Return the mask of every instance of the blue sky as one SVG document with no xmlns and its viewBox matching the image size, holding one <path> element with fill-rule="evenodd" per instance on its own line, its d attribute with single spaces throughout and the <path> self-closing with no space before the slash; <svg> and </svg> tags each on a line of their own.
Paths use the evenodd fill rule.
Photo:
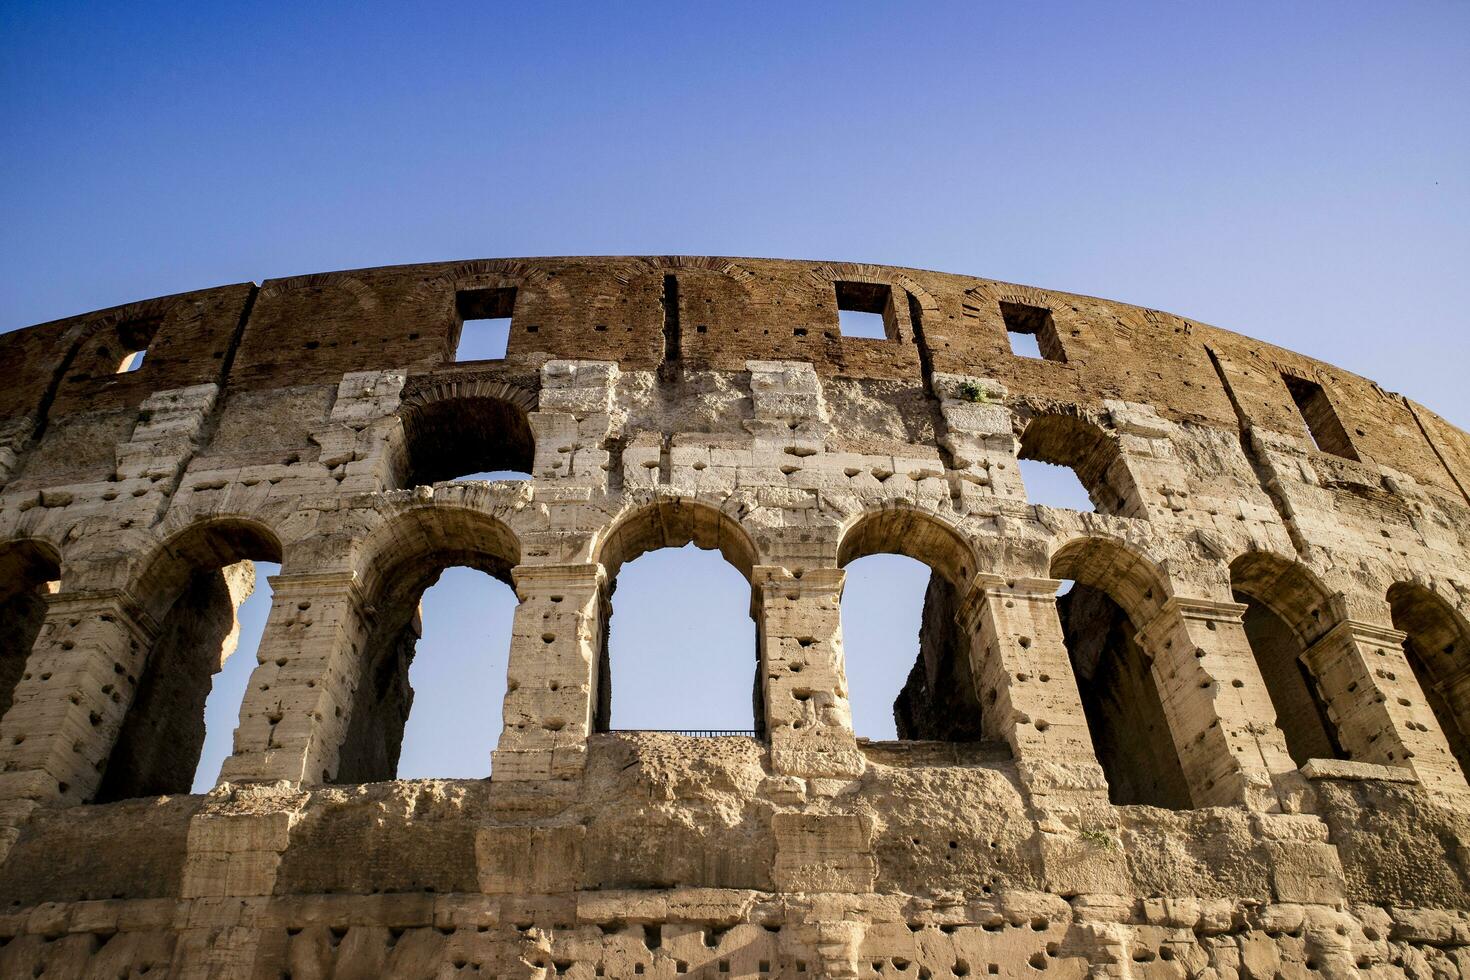
<svg viewBox="0 0 1470 980">
<path fill-rule="evenodd" d="M 476 256 L 669 252 L 847 259 L 935 268 L 1090 293 L 1175 311 L 1321 357 L 1419 399 L 1462 427 L 1470 426 L 1465 366 L 1470 359 L 1470 5 L 1462 2 L 1161 4 L 1032 3 L 528 4 L 95 4 L 10 2 L 0 9 L 0 330 L 184 288 L 334 269 Z M 430 770 L 481 734 L 428 737 Z M 912 660 L 910 627 L 898 626 L 899 659 Z M 441 653 L 452 679 L 469 661 Z"/>
</svg>

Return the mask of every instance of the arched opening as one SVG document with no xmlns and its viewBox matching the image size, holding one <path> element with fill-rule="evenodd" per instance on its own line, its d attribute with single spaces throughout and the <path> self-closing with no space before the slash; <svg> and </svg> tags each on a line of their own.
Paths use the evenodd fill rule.
<svg viewBox="0 0 1470 980">
<path fill-rule="evenodd" d="M 214 676 L 204 704 L 204 739 L 191 790 L 195 794 L 207 792 L 216 785 L 222 765 L 233 751 L 234 732 L 239 719 L 241 706 L 258 660 L 253 655 L 226 656 L 222 667 Z M 252 563 L 254 574 L 254 588 L 236 609 L 237 635 L 233 650 L 248 652 L 258 650 L 273 601 L 270 577 L 279 574 L 280 566 L 274 562 L 257 561 Z"/>
<path fill-rule="evenodd" d="M 237 649 L 241 631 L 236 612 L 256 588 L 256 562 L 280 563 L 281 547 L 274 535 L 262 526 L 242 520 L 223 520 L 191 526 L 168 540 L 138 578 L 136 595 L 158 626 L 124 722 L 107 763 L 95 800 L 100 803 L 142 796 L 182 794 L 193 790 L 206 737 L 206 706 L 218 674 Z"/>
<path fill-rule="evenodd" d="M 1097 757 L 1107 779 L 1111 802 L 1119 805 L 1140 804 L 1175 809 L 1189 808 L 1193 801 L 1163 704 L 1151 657 L 1137 641 L 1137 629 L 1158 613 L 1164 594 L 1161 577 L 1145 561 L 1111 539 L 1089 538 L 1067 544 L 1052 557 L 1051 577 L 1074 582 L 1073 587 L 1056 600 L 1064 638 Z"/>
<path fill-rule="evenodd" d="M 618 523 L 600 547 L 600 559 L 607 573 L 607 596 L 594 728 L 598 731 L 640 730 L 763 734 L 763 711 L 758 672 L 760 658 L 752 615 L 750 576 L 755 559 L 754 546 L 732 518 L 712 508 L 687 501 L 667 500 L 646 506 Z"/>
<path fill-rule="evenodd" d="M 511 398 L 478 394 L 434 399 L 411 405 L 403 416 L 404 441 L 398 485 L 404 487 L 427 485 L 442 481 L 470 479 L 529 479 L 535 456 L 534 440 L 526 409 Z"/>
<path fill-rule="evenodd" d="M 1299 767 L 1312 758 L 1346 758 L 1327 709 L 1326 701 L 1301 656 L 1326 631 L 1324 611 L 1329 597 L 1318 579 L 1301 564 L 1262 552 L 1254 552 L 1237 558 L 1230 566 L 1232 590 L 1235 600 L 1248 606 L 1242 617 L 1246 636 L 1268 692 L 1291 757 Z"/>
<path fill-rule="evenodd" d="M 1411 667 L 1462 771 L 1470 776 L 1470 671 L 1466 670 L 1470 651 L 1470 625 L 1443 599 L 1422 585 L 1401 582 L 1392 586 L 1387 593 L 1394 627 L 1408 635 L 1403 646 Z"/>
<path fill-rule="evenodd" d="M 46 616 L 45 597 L 59 586 L 59 559 L 55 550 L 47 544 L 33 539 L 23 539 L 0 544 L 0 717 L 10 708 L 15 688 L 23 673 L 26 661 Z"/>
<path fill-rule="evenodd" d="M 972 667 L 968 638 L 956 624 L 960 601 L 975 572 L 972 553 L 955 531 L 915 510 L 891 509 L 863 517 L 842 538 L 837 563 L 848 570 L 842 603 L 843 645 L 848 692 L 856 735 L 880 739 L 970 742 L 983 740 L 982 711 Z"/>
<path fill-rule="evenodd" d="M 924 563 L 902 555 L 869 555 L 847 564 L 841 609 L 844 661 L 854 732 L 858 737 L 879 740 L 935 738 L 947 721 L 978 722 L 978 717 L 958 719 L 937 717 L 953 713 L 934 711 L 929 703 L 935 694 L 926 666 L 954 660 L 952 631 L 934 620 L 943 620 L 942 597 L 929 598 L 933 573 Z M 918 656 L 912 654 L 917 639 Z"/>
<path fill-rule="evenodd" d="M 511 570 L 519 561 L 519 546 L 508 528 L 484 514 L 457 508 L 431 507 L 409 512 L 377 532 L 369 543 L 364 593 L 372 598 L 373 616 L 336 772 L 328 774 L 331 782 L 353 784 L 404 778 L 474 778 L 489 775 L 491 753 L 499 735 L 516 598 L 511 587 Z"/>
<path fill-rule="evenodd" d="M 1074 470 L 1064 466 L 1021 457 L 1017 460 L 1028 503 L 1081 512 L 1093 512 L 1095 508 L 1091 497 Z"/>
<path fill-rule="evenodd" d="M 1029 501 L 1050 506 L 1127 517 L 1146 517 L 1141 498 L 1117 444 L 1095 425 L 1074 416 L 1048 414 L 1032 417 L 1022 434 L 1018 460 Z"/>
</svg>

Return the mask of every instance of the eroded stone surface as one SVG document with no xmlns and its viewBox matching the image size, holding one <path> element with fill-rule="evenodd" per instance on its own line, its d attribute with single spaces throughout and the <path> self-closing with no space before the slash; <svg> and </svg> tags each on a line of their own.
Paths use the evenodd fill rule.
<svg viewBox="0 0 1470 980">
<path fill-rule="evenodd" d="M 1029 287 L 901 268 L 742 258 L 493 259 L 307 276 L 160 298 L 0 335 L 0 707 L 0 975 L 238 977 L 1075 977 L 1461 976 L 1470 973 L 1470 799 L 1461 765 L 1470 761 L 1470 438 L 1411 401 L 1331 366 L 1172 314 Z M 610 731 L 604 620 L 620 566 L 648 550 L 690 543 L 718 550 L 751 582 L 753 730 L 715 737 Z M 512 584 L 519 597 L 492 780 L 394 781 L 422 590 L 449 564 L 473 565 Z M 846 563 L 880 551 L 912 555 L 933 569 L 913 670 L 894 708 L 903 740 L 876 744 L 853 737 L 839 608 Z M 219 787 L 190 797 L 208 678 L 234 649 L 234 609 L 252 588 L 251 561 L 281 562 L 268 623 L 254 671 Z M 1072 467 L 1094 500 L 1091 514 L 1032 504 L 1017 462 L 1024 457 Z M 461 315 L 512 317 L 502 361 L 454 362 Z M 838 306 L 883 314 L 886 340 L 842 337 Z M 1036 334 L 1042 359 L 1012 356 L 1007 329 Z M 505 468 L 531 474 L 525 482 L 452 479 Z M 126 353 L 147 347 L 140 371 L 116 373 Z"/>
</svg>

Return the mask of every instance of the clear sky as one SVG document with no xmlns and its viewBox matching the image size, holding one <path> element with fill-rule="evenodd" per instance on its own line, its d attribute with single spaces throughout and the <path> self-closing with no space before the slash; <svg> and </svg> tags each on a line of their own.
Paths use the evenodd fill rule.
<svg viewBox="0 0 1470 980">
<path fill-rule="evenodd" d="M 162 293 L 230 282 L 370 265 L 501 255 L 679 253 L 831 258 L 936 268 L 1089 293 L 1171 310 L 1281 344 L 1369 376 L 1470 428 L 1470 323 L 1470 3 L 1150 3 L 440 4 L 90 4 L 12 2 L 0 9 L 0 330 Z M 484 763 L 481 729 L 433 735 L 414 772 L 459 770 L 459 746 Z M 746 670 L 749 622 L 742 596 L 729 633 Z M 457 572 L 425 601 L 431 636 L 438 591 L 469 595 Z M 462 681 L 467 643 L 433 659 Z M 706 685 L 749 710 L 746 680 L 732 696 L 723 680 Z M 910 625 L 900 625 L 901 658 L 912 662 Z M 863 609 L 892 607 L 881 587 Z M 618 615 L 636 601 L 625 580 Z"/>
</svg>

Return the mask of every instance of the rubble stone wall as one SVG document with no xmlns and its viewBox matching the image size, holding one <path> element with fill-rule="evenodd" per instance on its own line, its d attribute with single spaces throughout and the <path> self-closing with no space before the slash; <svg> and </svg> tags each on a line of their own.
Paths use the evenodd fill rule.
<svg viewBox="0 0 1470 980">
<path fill-rule="evenodd" d="M 1038 288 L 898 267 L 740 258 L 636 257 L 483 260 L 322 274 L 166 296 L 0 335 L 0 977 L 402 977 L 1450 977 L 1470 968 L 1470 438 L 1416 402 L 1327 364 L 1173 314 Z M 709 737 L 608 730 L 606 623 L 619 568 L 649 550 L 692 543 L 720 552 L 751 583 L 753 715 L 750 734 Z M 422 591 L 453 564 L 481 568 L 517 592 L 501 733 L 490 780 L 394 780 Z M 839 608 L 846 564 L 878 552 L 913 556 L 934 572 L 892 743 L 853 736 Z M 231 653 L 256 662 L 217 789 L 189 796 L 209 679 Z M 1072 467 L 1094 502 L 1086 514 L 1031 502 L 1017 463 L 1023 458 Z M 260 648 L 237 651 L 234 616 L 260 561 L 281 563 Z M 463 322 L 510 317 L 503 360 L 456 361 Z M 844 336 L 838 310 L 881 315 L 885 338 Z M 1012 354 L 1013 334 L 1034 335 L 1041 358 Z M 457 479 L 500 469 L 528 472 L 529 481 Z"/>
</svg>

